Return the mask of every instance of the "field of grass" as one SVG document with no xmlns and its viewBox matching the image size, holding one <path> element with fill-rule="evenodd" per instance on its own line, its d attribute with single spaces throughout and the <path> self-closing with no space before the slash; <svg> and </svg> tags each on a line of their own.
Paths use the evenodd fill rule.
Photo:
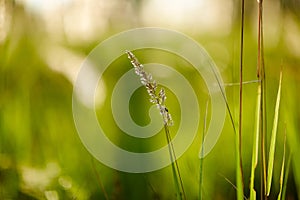
<svg viewBox="0 0 300 200">
<path fill-rule="evenodd" d="M 119 31 L 116 24 L 100 35 L 95 41 L 72 43 L 66 39 L 52 44 L 53 38 L 49 38 L 36 16 L 28 14 L 21 5 L 9 5 L 10 27 L 7 32 L 0 28 L 0 36 L 5 35 L 0 41 L 0 199 L 47 199 L 51 200 L 62 199 L 131 199 L 180 199 L 171 165 L 156 171 L 142 174 L 121 172 L 110 168 L 98 161 L 89 153 L 80 140 L 74 123 L 72 109 L 73 81 L 69 74 L 75 74 L 79 66 L 69 66 L 80 63 L 98 43 Z M 243 176 L 243 196 L 250 198 L 250 178 L 253 165 L 252 158 L 255 153 L 253 149 L 254 138 L 258 126 L 257 166 L 255 170 L 253 183 L 258 199 L 262 199 L 261 192 L 268 190 L 263 188 L 261 133 L 265 129 L 265 144 L 266 168 L 272 165 L 271 187 L 268 199 L 277 199 L 279 192 L 283 195 L 281 199 L 300 199 L 300 136 L 299 132 L 300 108 L 298 103 L 300 87 L 300 17 L 291 10 L 282 10 L 280 21 L 264 20 L 264 47 L 265 87 L 263 87 L 262 99 L 264 118 L 257 114 L 258 88 L 260 84 L 257 77 L 258 54 L 257 13 L 247 14 L 247 3 L 244 36 L 243 84 L 241 153 Z M 184 33 L 191 36 L 204 47 L 217 65 L 223 79 L 227 101 L 232 116 L 233 124 L 228 111 L 223 130 L 217 143 L 211 152 L 202 160 L 198 156 L 205 130 L 205 123 L 209 124 L 210 112 L 206 115 L 206 104 L 210 98 L 205 84 L 200 74 L 186 61 L 171 53 L 149 49 L 138 50 L 134 52 L 141 63 L 163 63 L 176 69 L 190 82 L 197 96 L 200 110 L 199 130 L 190 148 L 177 160 L 185 194 L 181 199 L 237 199 L 237 179 L 236 136 L 239 126 L 240 21 L 239 17 L 229 34 L 198 33 L 188 29 Z M 136 152 L 147 152 L 166 145 L 164 128 L 156 136 L 146 139 L 137 139 L 124 134 L 114 121 L 111 110 L 111 97 L 114 86 L 123 74 L 133 68 L 124 51 L 124 55 L 113 62 L 103 75 L 103 82 L 105 89 L 97 98 L 102 100 L 96 107 L 96 114 L 103 129 L 108 130 L 110 140 L 122 148 Z M 142 87 L 134 92 L 128 107 L 133 120 L 139 125 L 147 125 L 150 121 L 148 111 L 151 105 L 146 89 Z M 174 126 L 168 127 L 173 138 L 179 126 L 181 112 L 176 95 L 165 87 L 167 99 L 166 104 L 174 122 Z M 68 61 L 59 49 L 54 49 L 54 54 L 49 53 L 54 45 L 60 46 L 72 53 Z M 275 140 L 271 140 L 274 120 L 277 130 Z M 267 163 L 274 152 L 274 163 Z M 53 65 L 67 66 L 67 68 L 52 68 Z M 273 143 L 274 151 L 268 152 Z M 280 74 L 282 70 L 282 83 L 280 84 Z M 253 2 L 252 9 L 258 9 Z M 232 125 L 237 129 L 235 134 Z M 281 93 L 277 93 L 280 85 Z M 158 75 L 152 74 L 154 79 Z"/>
</svg>

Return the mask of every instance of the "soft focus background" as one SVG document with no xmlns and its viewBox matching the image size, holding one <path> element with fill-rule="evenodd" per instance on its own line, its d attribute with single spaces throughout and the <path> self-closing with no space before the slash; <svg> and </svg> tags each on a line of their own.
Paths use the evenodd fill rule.
<svg viewBox="0 0 300 200">
<path fill-rule="evenodd" d="M 226 84 L 227 97 L 233 114 L 234 120 L 238 122 L 238 87 L 231 84 L 239 81 L 240 0 L 108 0 L 0 0 L 0 199 L 46 199 L 50 200 L 65 199 L 105 199 L 105 195 L 110 199 L 175 199 L 175 193 L 170 166 L 155 172 L 144 174 L 130 174 L 116 171 L 105 166 L 94 159 L 83 146 L 76 131 L 72 114 L 72 94 L 73 84 L 81 64 L 92 49 L 100 42 L 112 35 L 131 28 L 151 26 L 173 29 L 187 34 L 203 45 L 217 65 Z M 300 199 L 300 136 L 299 131 L 300 109 L 299 105 L 300 77 L 299 69 L 300 59 L 300 0 L 266 0 L 264 4 L 265 57 L 267 84 L 268 135 L 271 129 L 280 68 L 283 67 L 283 82 L 282 101 L 280 109 L 279 124 L 271 199 L 275 198 L 279 190 L 279 176 L 282 159 L 284 133 L 286 129 L 288 155 L 292 154 L 292 159 L 287 188 L 287 199 Z M 204 159 L 203 178 L 203 199 L 235 199 L 235 190 L 231 183 L 235 184 L 235 138 L 229 119 L 227 119 L 220 139 L 211 153 Z M 113 86 L 122 74 L 132 67 L 124 55 L 105 74 L 103 85 L 97 97 L 97 112 L 99 119 L 107 119 L 105 127 L 116 134 L 111 136 L 114 142 L 135 151 L 145 148 L 156 148 L 165 144 L 164 137 L 156 137 L 147 142 L 142 142 L 125 137 L 112 120 L 110 106 L 110 97 Z M 252 137 L 254 130 L 254 112 L 256 96 L 256 83 L 244 85 L 243 136 L 243 159 L 245 195 L 249 196 L 248 188 L 252 147 Z M 246 1 L 244 80 L 248 81 L 256 80 L 257 34 L 257 1 Z M 200 75 L 196 75 L 191 66 L 181 60 L 163 52 L 156 54 L 149 49 L 136 52 L 141 61 L 165 63 L 175 67 L 183 66 L 180 72 L 189 79 L 197 92 L 202 120 L 204 113 L 205 103 L 208 98 L 206 88 Z M 203 121 L 199 122 L 199 134 L 189 150 L 178 160 L 188 199 L 197 199 L 199 183 L 199 166 L 198 151 L 200 147 Z M 145 91 L 141 89 L 136 92 L 129 107 L 133 118 L 140 126 L 149 123 L 147 112 L 150 105 Z M 180 114 L 175 95 L 169 91 L 168 102 L 171 108 L 175 124 L 171 131 L 177 129 L 176 121 L 180 120 Z M 260 181 L 258 177 L 255 184 L 258 189 Z"/>
</svg>

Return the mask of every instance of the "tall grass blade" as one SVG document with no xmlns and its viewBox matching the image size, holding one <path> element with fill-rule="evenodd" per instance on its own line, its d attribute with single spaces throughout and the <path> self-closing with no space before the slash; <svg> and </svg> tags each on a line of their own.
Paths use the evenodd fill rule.
<svg viewBox="0 0 300 200">
<path fill-rule="evenodd" d="M 255 200 L 256 198 L 256 192 L 254 188 L 255 172 L 256 166 L 257 168 L 258 158 L 258 150 L 259 142 L 260 124 L 260 116 L 261 98 L 261 89 L 260 85 L 258 85 L 257 98 L 256 112 L 255 121 L 255 133 L 253 139 L 252 159 L 251 168 L 250 187 L 250 200 Z"/>
<path fill-rule="evenodd" d="M 236 172 L 237 192 L 237 198 L 238 200 L 242 200 L 244 195 L 243 173 L 242 164 L 242 116 L 242 112 L 243 82 L 243 64 L 244 44 L 244 27 L 245 7 L 245 1 L 241 0 L 242 5 L 241 6 L 241 30 L 240 57 L 240 78 L 239 103 L 239 131 L 237 135 L 236 133 Z"/>
<path fill-rule="evenodd" d="M 257 0 L 258 4 L 258 45 L 257 66 L 257 76 L 260 81 L 261 93 L 261 109 L 260 120 L 261 118 L 260 133 L 261 140 L 260 142 L 261 150 L 260 155 L 261 153 L 261 183 L 262 181 L 261 188 L 261 199 L 266 198 L 265 195 L 267 179 L 266 176 L 267 172 L 266 167 L 266 151 L 265 153 L 266 145 L 266 140 L 265 140 L 267 129 L 266 101 L 266 82 L 265 77 L 264 60 L 264 56 L 263 29 L 263 0 Z"/>
<path fill-rule="evenodd" d="M 277 131 L 278 121 L 279 111 L 281 95 L 281 90 L 282 74 L 282 70 L 280 74 L 279 84 L 276 102 L 275 109 L 275 111 L 273 125 L 271 137 L 268 162 L 267 181 L 267 188 L 266 195 L 269 196 L 271 187 L 272 178 L 273 174 L 274 163 L 274 159 L 276 140 Z"/>
<path fill-rule="evenodd" d="M 226 93 L 220 82 L 219 76 L 218 76 L 216 71 L 212 68 L 212 72 L 213 72 L 217 82 L 218 86 L 219 87 L 223 98 L 230 118 L 231 124 L 233 128 L 234 134 L 238 134 L 237 133 L 233 117 L 228 101 L 226 97 Z M 236 83 L 239 85 L 240 85 L 240 83 Z"/>
<path fill-rule="evenodd" d="M 186 198 L 182 180 L 180 173 L 180 172 L 177 161 L 175 152 L 169 131 L 169 128 L 167 124 L 164 125 L 167 140 L 170 156 L 171 161 L 172 173 L 176 191 L 177 195 L 176 194 L 177 199 L 181 200 L 185 200 Z"/>
<path fill-rule="evenodd" d="M 239 134 L 234 135 L 236 136 L 236 167 L 237 169 L 236 174 L 237 190 L 237 198 L 238 200 L 242 200 L 244 195 L 243 190 L 243 180 L 242 169 L 240 164 L 240 160 L 241 156 L 239 149 L 240 149 L 239 146 Z"/>
<path fill-rule="evenodd" d="M 281 169 L 280 178 L 280 188 L 277 200 L 281 200 L 282 198 L 282 191 L 283 187 L 284 175 L 285 164 L 286 150 L 286 133 L 285 131 L 284 139 L 284 143 L 283 156 Z"/>
<path fill-rule="evenodd" d="M 201 154 L 200 158 L 199 173 L 199 200 L 202 200 L 203 198 L 202 192 L 203 184 L 203 163 L 204 159 L 203 156 L 204 150 L 202 144 L 202 146 L 200 154 Z M 202 143 L 203 144 L 204 141 L 204 137 L 206 132 L 207 123 L 208 107 L 208 101 L 209 103 L 208 99 L 206 103 L 206 108 L 205 112 L 203 128 L 202 137 Z"/>
<path fill-rule="evenodd" d="M 289 173 L 290 166 L 292 155 L 292 153 L 290 153 L 287 163 L 286 170 L 285 172 L 283 185 L 282 192 L 282 196 L 281 194 L 282 199 L 285 199 L 286 195 L 287 181 L 288 181 Z"/>
</svg>

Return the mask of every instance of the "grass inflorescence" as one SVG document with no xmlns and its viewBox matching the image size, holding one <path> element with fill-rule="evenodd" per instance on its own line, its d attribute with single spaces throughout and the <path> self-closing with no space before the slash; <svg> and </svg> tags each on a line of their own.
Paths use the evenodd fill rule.
<svg viewBox="0 0 300 200">
<path fill-rule="evenodd" d="M 270 196 L 272 181 L 274 177 L 274 166 L 277 132 L 281 96 L 282 74 L 282 70 L 280 73 L 279 83 L 274 113 L 273 126 L 270 141 L 269 151 L 266 152 L 267 146 L 267 109 L 266 105 L 267 87 L 266 80 L 264 59 L 263 24 L 263 0 L 258 0 L 258 27 L 257 71 L 257 80 L 250 81 L 250 83 L 257 83 L 256 105 L 255 112 L 252 153 L 249 188 L 250 189 L 249 196 L 249 200 L 256 200 L 259 195 L 257 191 L 256 183 L 260 182 L 260 199 L 268 199 Z M 150 102 L 156 105 L 162 115 L 164 124 L 164 128 L 169 149 L 170 157 L 172 164 L 173 179 L 174 181 L 178 199 L 186 199 L 183 185 L 176 157 L 175 150 L 173 146 L 169 128 L 173 123 L 170 113 L 165 104 L 166 98 L 165 90 L 162 87 L 157 93 L 157 83 L 153 80 L 152 75 L 144 71 L 143 65 L 141 65 L 132 52 L 126 51 L 127 55 L 135 69 L 135 72 L 140 78 L 141 83 L 145 86 L 150 97 Z M 225 91 L 221 90 L 223 95 L 234 131 L 235 135 L 236 175 L 236 185 L 233 185 L 236 191 L 236 195 L 238 200 L 246 199 L 244 192 L 244 181 L 242 157 L 242 132 L 243 134 L 242 118 L 244 109 L 242 104 L 243 100 L 243 86 L 245 82 L 243 81 L 244 43 L 244 28 L 245 2 L 242 0 L 241 10 L 240 49 L 240 55 L 239 98 L 239 118 L 238 129 L 235 128 L 234 120 L 226 96 Z M 284 199 L 286 190 L 287 178 L 289 168 L 290 156 L 287 165 L 285 164 L 286 158 L 286 140 L 285 138 L 283 155 L 279 180 L 279 193 L 277 199 Z M 199 174 L 199 190 L 198 199 L 203 199 L 203 163 L 204 159 L 200 159 Z M 206 127 L 207 107 L 204 119 L 204 127 L 202 137 L 203 138 L 206 131 Z M 255 172 L 259 165 L 261 177 L 255 177 Z"/>
<path fill-rule="evenodd" d="M 175 151 L 170 133 L 169 126 L 173 126 L 173 121 L 171 115 L 168 110 L 165 104 L 166 98 L 167 98 L 165 92 L 164 88 L 161 88 L 157 94 L 157 83 L 153 78 L 151 74 L 145 71 L 143 66 L 138 60 L 132 52 L 126 51 L 128 58 L 133 66 L 135 70 L 135 72 L 140 78 L 141 83 L 145 86 L 150 97 L 150 102 L 156 105 L 160 112 L 162 116 L 164 124 L 164 129 L 166 136 L 170 157 L 173 176 L 174 184 L 175 182 L 176 193 L 178 199 L 186 199 L 183 183 L 180 172 L 176 156 Z"/>
</svg>

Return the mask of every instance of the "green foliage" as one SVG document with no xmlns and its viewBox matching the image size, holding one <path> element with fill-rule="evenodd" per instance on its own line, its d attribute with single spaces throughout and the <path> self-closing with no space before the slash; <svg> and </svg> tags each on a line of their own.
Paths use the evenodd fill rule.
<svg viewBox="0 0 300 200">
<path fill-rule="evenodd" d="M 52 42 L 40 29 L 42 25 L 34 22 L 36 16 L 29 16 L 22 7 L 14 9 L 13 24 L 8 36 L 0 45 L 0 199 L 56 199 L 125 199 L 173 199 L 180 190 L 169 183 L 176 178 L 170 172 L 174 166 L 170 166 L 155 172 L 144 174 L 129 174 L 116 171 L 93 160 L 80 141 L 73 121 L 72 110 L 72 83 L 66 75 L 49 67 L 49 62 L 44 58 L 48 44 Z M 221 137 L 212 152 L 199 163 L 198 154 L 203 135 L 199 134 L 192 145 L 180 159 L 180 170 L 187 199 L 234 199 L 238 188 L 240 198 L 243 191 L 251 199 L 258 197 L 260 191 L 259 184 L 261 180 L 254 174 L 260 170 L 258 141 L 259 117 L 259 105 L 260 94 L 255 83 L 244 84 L 242 155 L 239 154 L 238 145 L 239 138 L 232 128 L 237 118 L 238 89 L 234 84 L 226 87 L 226 103 L 232 114 L 225 124 Z M 300 57 L 297 51 L 292 49 L 286 41 L 292 38 L 288 31 L 279 30 L 276 44 L 269 44 L 265 50 L 267 89 L 265 93 L 267 100 L 267 119 L 273 119 L 273 128 L 270 143 L 268 170 L 268 190 L 271 197 L 297 199 L 300 193 L 300 178 L 299 101 L 299 69 Z M 104 78 L 107 98 L 97 111 L 98 119 L 106 119 L 105 127 L 111 131 L 110 139 L 115 143 L 135 149 L 156 149 L 165 144 L 164 131 L 145 142 L 127 136 L 117 128 L 110 111 L 110 94 L 113 86 L 124 71 L 129 69 L 130 65 L 124 57 L 117 60 L 113 68 L 107 71 Z M 216 36 L 211 34 L 195 35 L 196 40 L 203 44 L 212 57 L 218 64 L 226 83 L 236 83 L 238 79 L 236 59 L 239 53 L 236 49 L 238 29 L 233 27 L 229 35 Z M 180 71 L 191 83 L 196 90 L 200 108 L 204 107 L 207 96 L 206 87 L 200 75 L 196 74 L 188 63 L 164 52 L 153 53 L 149 58 L 150 49 L 137 55 L 145 61 L 169 64 Z M 256 80 L 256 41 L 255 33 L 245 27 L 244 77 L 246 81 Z M 147 99 L 146 94 L 137 92 L 130 103 L 133 117 L 145 124 L 149 121 L 147 110 L 150 106 L 148 100 L 143 104 L 136 104 L 142 99 Z M 180 121 L 180 111 L 175 95 L 170 92 L 168 102 L 175 123 L 169 132 L 174 135 Z M 81 54 L 98 43 L 70 45 L 67 40 L 59 43 L 71 52 Z M 285 77 L 277 88 L 280 65 L 284 66 Z M 282 135 L 284 122 L 286 125 L 286 150 L 277 147 L 284 143 Z M 237 172 L 239 167 L 238 157 L 243 157 L 244 178 Z M 199 115 L 209 122 L 210 113 L 205 114 L 204 108 Z M 250 193 L 241 190 L 242 181 L 248 187 L 250 182 Z M 234 180 L 236 175 L 238 179 L 233 188 L 226 180 Z M 104 36 L 112 35 L 115 31 L 108 29 Z M 280 168 L 275 158 L 283 159 Z M 199 129 L 204 126 L 200 122 Z M 225 180 L 219 174 L 225 175 Z M 248 19 L 247 24 L 253 22 Z M 299 22 L 294 25 L 299 27 Z"/>
</svg>

